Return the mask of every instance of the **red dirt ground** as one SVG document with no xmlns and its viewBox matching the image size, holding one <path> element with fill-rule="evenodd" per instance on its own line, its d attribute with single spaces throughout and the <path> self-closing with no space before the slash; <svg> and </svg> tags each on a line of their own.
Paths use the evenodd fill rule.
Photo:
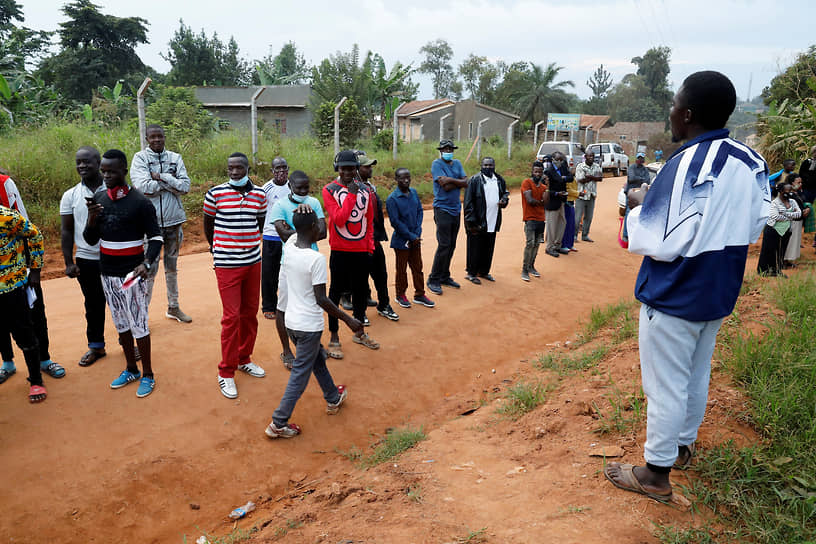
<svg viewBox="0 0 816 544">
<path fill-rule="evenodd" d="M 318 387 L 311 383 L 292 417 L 305 431 L 297 439 L 271 441 L 262 433 L 283 392 L 288 375 L 278 360 L 279 344 L 272 322 L 261 319 L 254 359 L 268 370 L 265 379 L 237 376 L 240 398 L 228 401 L 220 393 L 216 382 L 221 310 L 209 253 L 189 254 L 180 260 L 181 307 L 195 319 L 189 326 L 164 319 L 164 280 L 158 279 L 150 315 L 157 389 L 148 399 L 136 399 L 135 386 L 113 391 L 108 384 L 125 366 L 111 323 L 107 322 L 108 357 L 85 369 L 75 363 L 85 350 L 82 298 L 77 283 L 63 277 L 44 282 L 53 358 L 69 372 L 63 380 L 45 379 L 50 396 L 42 405 L 28 405 L 24 368 L 0 388 L 0 445 L 5 493 L 0 496 L 0 540 L 11 542 L 193 542 L 204 531 L 224 535 L 235 526 L 225 517 L 235 507 L 253 499 L 260 507 L 237 525 L 264 527 L 252 541 L 321 542 L 452 542 L 478 530 L 488 542 L 654 542 L 652 522 L 695 524 L 700 515 L 613 489 L 601 475 L 602 460 L 588 455 L 602 446 L 623 447 L 625 461 L 640 462 L 645 432 L 641 425 L 628 436 L 598 436 L 593 404 L 607 411 L 609 391 L 638 392 L 639 376 L 636 339 L 607 355 L 596 371 L 563 380 L 540 407 L 514 423 L 496 416 L 497 396 L 517 379 L 556 382 L 529 362 L 572 338 L 592 307 L 630 299 L 640 259 L 617 246 L 617 192 L 623 179 L 607 179 L 601 186 L 592 233 L 596 243 L 578 243 L 579 252 L 556 260 L 540 252 L 537 266 L 543 277 L 526 284 L 519 279 L 523 239 L 519 194 L 514 192 L 498 237 L 493 272 L 498 282 L 476 286 L 464 281 L 465 242 L 462 231 L 452 268 L 463 287 L 435 298 L 438 307 L 399 309 L 401 320 L 393 324 L 370 311 L 370 334 L 383 345 L 377 352 L 353 344 L 348 330 L 340 331 L 347 357 L 330 365 L 336 381 L 349 386 L 349 399 L 339 416 L 327 417 Z M 339 453 L 355 445 L 364 448 L 388 428 L 410 424 L 424 427 L 430 437 L 393 462 L 363 472 Z M 726 439 L 755 440 L 752 431 L 732 418 L 743 402 L 738 392 L 721 378 L 713 381 L 710 409 L 700 437 L 703 447 Z M 426 274 L 436 246 L 431 212 L 424 222 Z M 195 248 L 193 232 L 185 232 L 187 251 Z M 407 490 L 419 486 L 418 500 L 408 499 Z M 467 408 L 480 406 L 471 416 L 459 417 Z M 386 250 L 390 274 L 393 268 L 392 251 Z"/>
</svg>

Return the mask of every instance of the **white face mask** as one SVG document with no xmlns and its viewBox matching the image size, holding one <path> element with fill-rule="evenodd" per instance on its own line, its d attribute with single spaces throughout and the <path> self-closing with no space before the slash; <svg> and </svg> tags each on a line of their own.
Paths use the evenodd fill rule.
<svg viewBox="0 0 816 544">
<path fill-rule="evenodd" d="M 230 179 L 229 182 L 231 186 L 236 187 L 241 187 L 245 185 L 249 180 L 248 176 L 246 174 L 245 176 L 238 180 L 234 180 Z"/>
</svg>

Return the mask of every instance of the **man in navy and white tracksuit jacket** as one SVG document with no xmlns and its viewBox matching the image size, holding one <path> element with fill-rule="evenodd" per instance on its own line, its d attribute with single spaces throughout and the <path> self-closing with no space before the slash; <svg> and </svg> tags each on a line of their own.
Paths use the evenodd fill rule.
<svg viewBox="0 0 816 544">
<path fill-rule="evenodd" d="M 735 106 L 736 94 L 730 80 L 716 72 L 699 72 L 688 77 L 675 96 L 670 117 L 674 139 L 687 141 L 666 162 L 646 194 L 642 190 L 630 191 L 627 223 L 630 252 L 645 255 L 635 285 L 635 297 L 641 302 L 639 342 L 643 389 L 647 399 L 647 437 L 644 447 L 645 468 L 611 462 L 603 472 L 614 485 L 661 500 L 671 499 L 669 472 L 673 466 L 687 466 L 694 453 L 694 443 L 706 408 L 711 360 L 720 324 L 733 310 L 741 288 L 749 245 L 757 240 L 764 227 L 770 204 L 767 164 L 757 152 L 730 138 L 724 126 Z"/>
</svg>

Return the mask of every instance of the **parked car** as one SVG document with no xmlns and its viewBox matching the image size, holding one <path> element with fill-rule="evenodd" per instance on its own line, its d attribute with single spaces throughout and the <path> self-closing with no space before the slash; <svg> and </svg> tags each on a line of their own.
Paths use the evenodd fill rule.
<svg viewBox="0 0 816 544">
<path fill-rule="evenodd" d="M 542 160 L 545 155 L 551 155 L 557 151 L 563 153 L 568 163 L 570 171 L 574 172 L 576 164 L 583 160 L 583 146 L 577 142 L 561 141 L 548 141 L 541 144 L 536 155 L 536 160 Z"/>
<path fill-rule="evenodd" d="M 612 171 L 618 176 L 622 175 L 622 172 L 628 172 L 629 162 L 629 158 L 624 151 L 621 146 L 613 142 L 603 142 L 599 143 L 591 144 L 586 149 L 595 153 L 595 159 L 597 163 L 601 165 L 602 169 Z"/>
</svg>

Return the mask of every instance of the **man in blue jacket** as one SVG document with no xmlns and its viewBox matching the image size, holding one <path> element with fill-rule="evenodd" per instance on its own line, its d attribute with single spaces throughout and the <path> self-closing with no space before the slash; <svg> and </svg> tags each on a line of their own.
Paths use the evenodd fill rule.
<svg viewBox="0 0 816 544">
<path fill-rule="evenodd" d="M 667 161 L 649 189 L 629 190 L 628 197 L 630 212 L 628 216 L 629 251 L 644 256 L 635 287 L 635 296 L 642 304 L 640 312 L 639 345 L 643 390 L 648 400 L 646 441 L 644 445 L 645 467 L 609 462 L 603 473 L 617 487 L 666 502 L 673 498 L 669 475 L 672 468 L 686 468 L 694 457 L 697 433 L 706 409 L 711 362 L 716 336 L 724 317 L 731 314 L 741 289 L 749 244 L 756 242 L 763 229 L 770 207 L 767 164 L 758 153 L 730 137 L 724 127 L 736 104 L 736 92 L 730 80 L 719 72 L 703 71 L 688 76 L 674 97 L 669 119 L 674 141 L 687 141 Z"/>
</svg>

